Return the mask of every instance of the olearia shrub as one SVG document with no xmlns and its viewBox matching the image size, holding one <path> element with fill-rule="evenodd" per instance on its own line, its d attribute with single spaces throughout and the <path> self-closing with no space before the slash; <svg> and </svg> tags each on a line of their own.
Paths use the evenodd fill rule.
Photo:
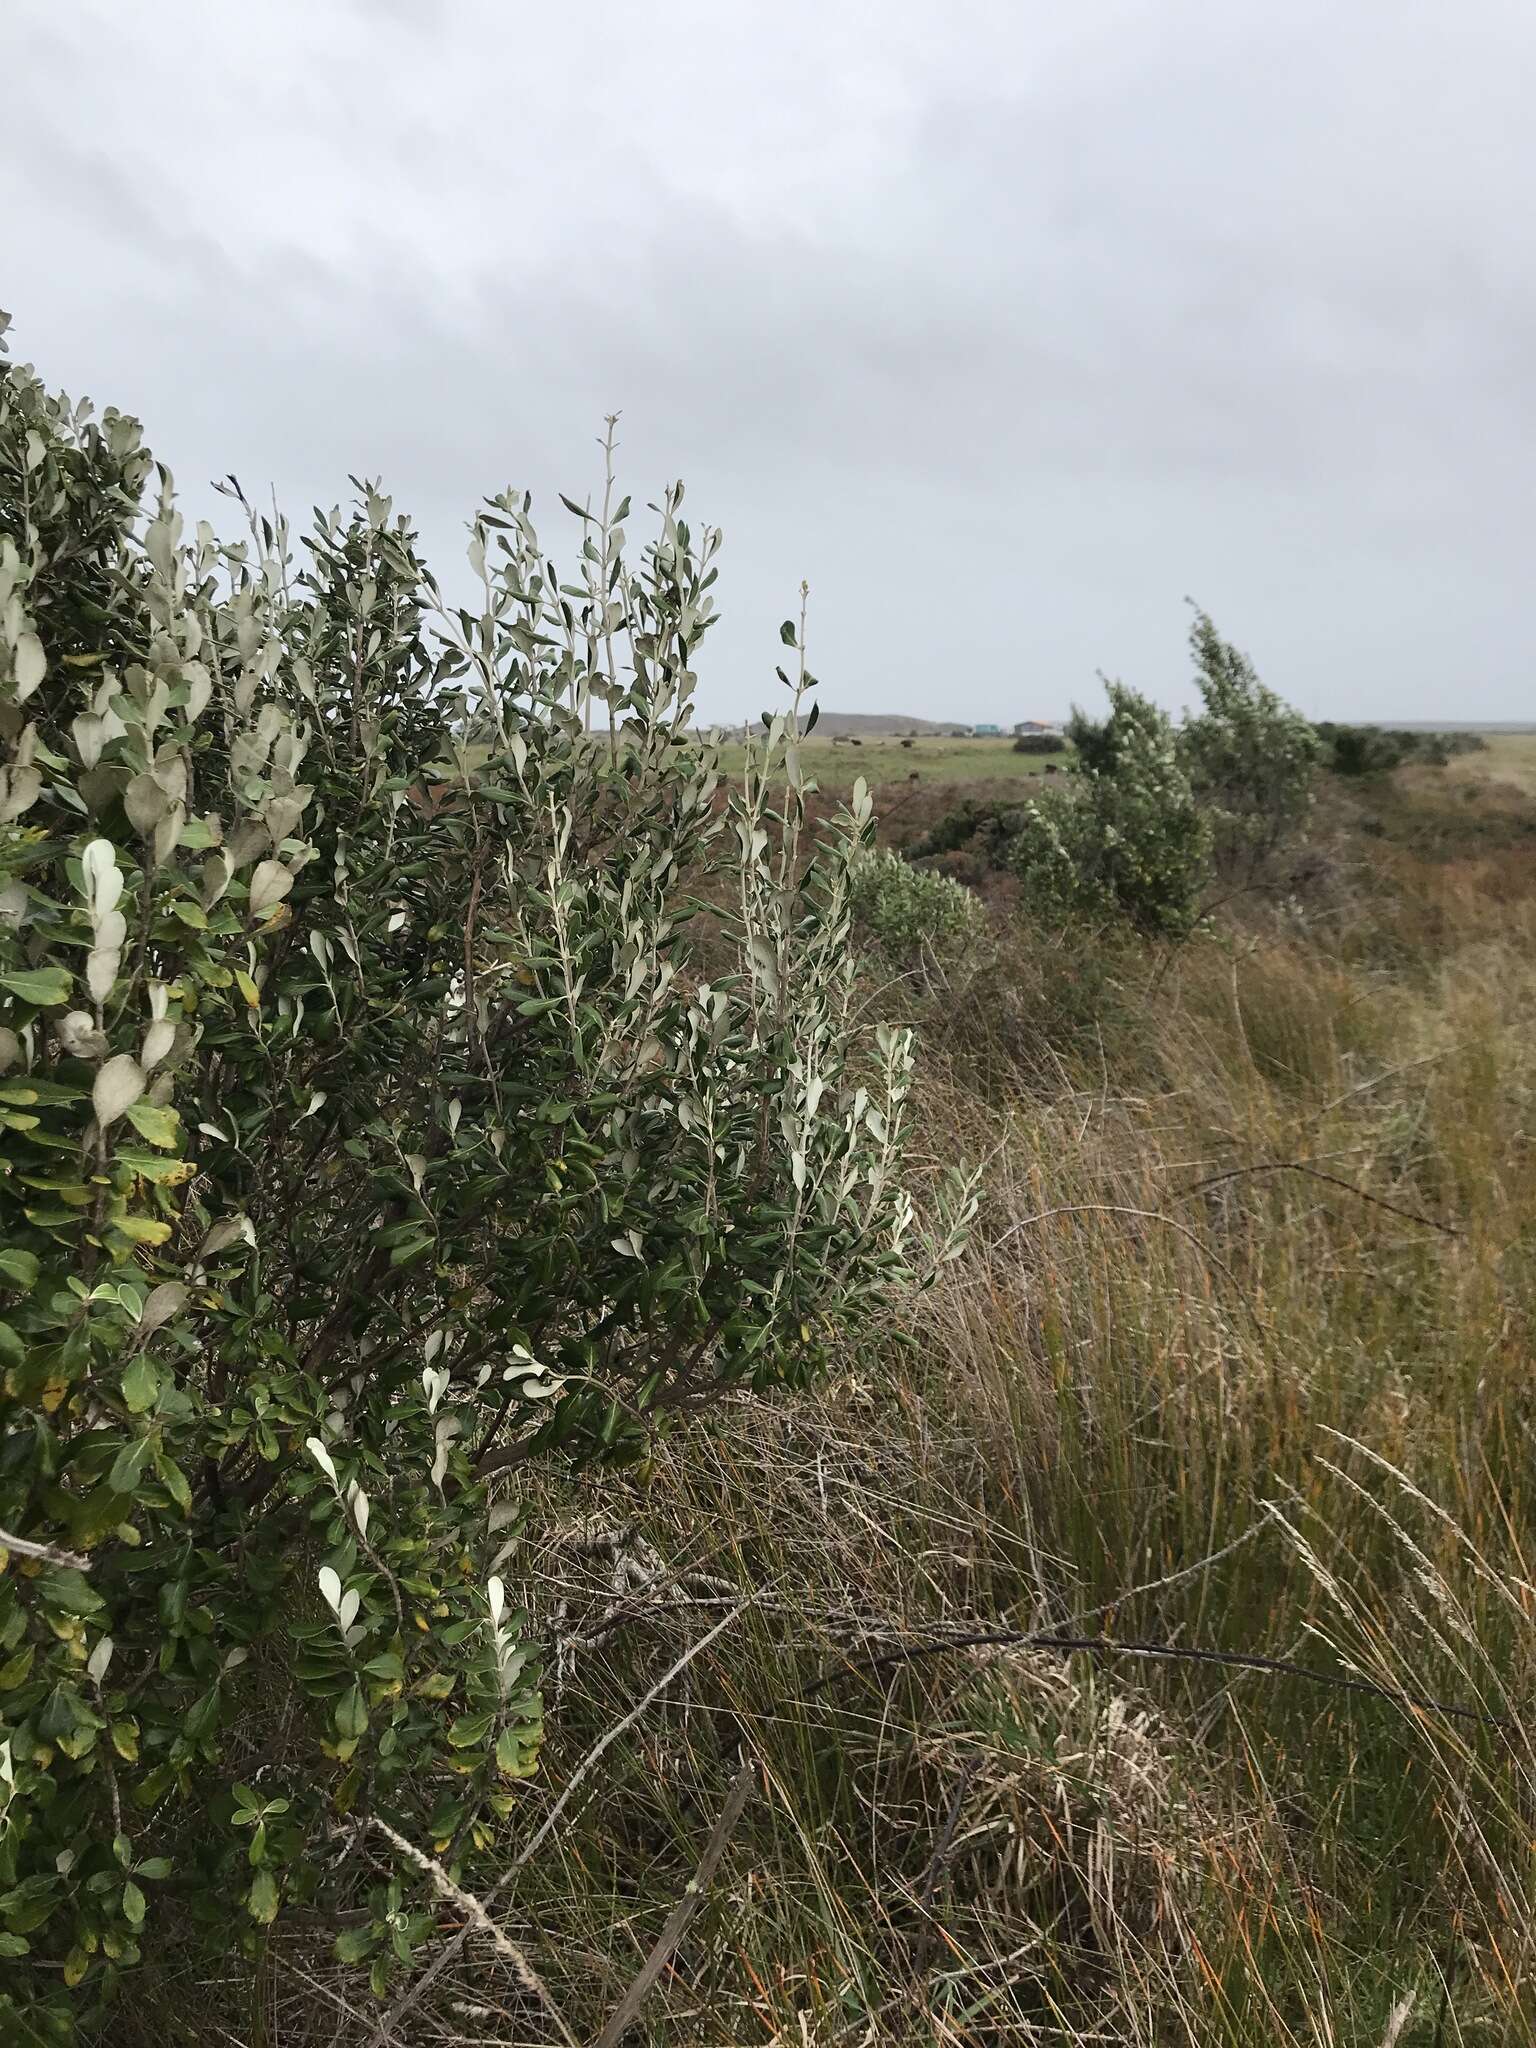
<svg viewBox="0 0 1536 2048">
<path fill-rule="evenodd" d="M 390 1853 L 376 1830 L 365 1860 L 346 1847 L 375 1818 L 458 1874 L 507 1862 L 543 1731 L 538 1644 L 518 1576 L 518 1468 L 537 1455 L 621 1465 L 671 1419 L 736 1389 L 800 1389 L 956 1240 L 919 1234 L 902 1162 L 911 1037 L 855 1025 L 850 990 L 851 880 L 872 827 L 866 789 L 812 846 L 796 738 L 805 690 L 804 619 L 786 624 L 789 696 L 729 788 L 691 726 L 696 657 L 713 621 L 719 533 L 686 522 L 680 484 L 663 495 L 638 558 L 627 546 L 628 499 L 583 512 L 558 571 L 519 493 L 488 500 L 471 524 L 469 602 L 449 603 L 422 562 L 410 523 L 371 485 L 298 544 L 229 485 L 240 537 L 187 528 L 132 418 L 69 403 L 8 359 L 0 364 L 0 1952 L 11 2022 L 61 2029 L 99 2006 L 168 1920 L 261 1928 L 291 1907 L 350 1910 L 340 1949 L 383 1990 L 431 1925 L 417 1866 L 369 1880 Z"/>
<path fill-rule="evenodd" d="M 855 934 L 892 966 L 930 972 L 946 979 L 975 957 L 985 937 L 987 920 L 984 905 L 975 893 L 949 874 L 917 867 L 887 848 L 862 848 L 855 855 L 850 866 L 851 904 Z"/>
<path fill-rule="evenodd" d="M 1003 858 L 1019 878 L 1024 906 L 1044 922 L 1118 918 L 1151 935 L 1180 937 L 1197 923 L 1200 891 L 1210 872 L 1211 825 L 1192 792 L 1171 722 L 1151 701 L 1121 684 L 1109 683 L 1110 716 L 1098 725 L 1075 711 L 1068 728 L 1083 768 L 1068 789 L 1047 791 L 1023 804 L 1013 819 Z"/>
<path fill-rule="evenodd" d="M 1309 815 L 1322 744 L 1311 722 L 1262 683 L 1250 658 L 1221 636 L 1208 613 L 1195 610 L 1189 641 L 1203 707 L 1178 730 L 1178 755 L 1196 800 L 1209 824 L 1214 868 L 1228 884 L 1274 882 L 1276 856 L 1302 833 Z"/>
</svg>

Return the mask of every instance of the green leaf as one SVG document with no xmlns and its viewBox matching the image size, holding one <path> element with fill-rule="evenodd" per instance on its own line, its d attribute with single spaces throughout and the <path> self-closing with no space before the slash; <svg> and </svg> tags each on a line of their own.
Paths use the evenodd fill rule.
<svg viewBox="0 0 1536 2048">
<path fill-rule="evenodd" d="M 72 1735 L 77 1727 L 89 1718 L 83 1703 L 74 1689 L 61 1683 L 55 1684 L 47 1696 L 37 1717 L 37 1729 L 48 1741 L 56 1743 Z"/>
<path fill-rule="evenodd" d="M 165 1243 L 172 1235 L 172 1225 L 164 1219 L 131 1214 L 126 1214 L 115 1219 L 112 1227 L 132 1242 L 141 1244 L 158 1245 Z"/>
<path fill-rule="evenodd" d="M 142 1926 L 146 1913 L 147 1903 L 144 1894 L 138 1885 L 130 1878 L 125 1884 L 122 1896 L 123 1912 L 130 1925 L 136 1929 Z"/>
<path fill-rule="evenodd" d="M 335 1713 L 335 1720 L 338 1733 L 344 1738 L 355 1741 L 363 1735 L 368 1725 L 368 1713 L 360 1686 L 354 1683 L 338 1702 Z"/>
<path fill-rule="evenodd" d="M 131 1496 L 134 1492 L 141 1474 L 151 1455 L 152 1444 L 148 1436 L 126 1443 L 115 1458 L 107 1483 L 114 1493 Z"/>
<path fill-rule="evenodd" d="M 10 1933 L 0 1932 L 0 1958 L 13 1959 L 27 1955 L 30 1951 L 30 1945 L 22 1936 Z"/>
<path fill-rule="evenodd" d="M 376 1935 L 372 1927 L 361 1927 L 345 1931 L 336 1938 L 333 1950 L 337 1960 L 345 1964 L 357 1964 L 366 1958 L 375 1945 Z"/>
<path fill-rule="evenodd" d="M 124 1401 L 131 1413 L 138 1414 L 146 1412 L 154 1406 L 159 1394 L 159 1377 L 156 1367 L 147 1355 L 141 1353 L 132 1361 L 123 1374 L 121 1388 Z"/>
<path fill-rule="evenodd" d="M 21 1000 L 37 1007 L 51 1007 L 61 1005 L 69 1000 L 73 986 L 70 976 L 61 967 L 50 967 L 0 974 L 0 985 Z"/>
<path fill-rule="evenodd" d="M 84 1619 L 102 1612 L 105 1602 L 90 1584 L 84 1573 L 72 1567 L 56 1567 L 40 1574 L 33 1583 L 44 1603 Z"/>
<path fill-rule="evenodd" d="M 212 1730 L 217 1720 L 219 1705 L 219 1688 L 217 1683 L 188 1709 L 183 1722 L 184 1732 L 190 1741 L 199 1741 Z"/>
<path fill-rule="evenodd" d="M 513 1777 L 525 1774 L 526 1768 L 523 1755 L 523 1743 L 516 1728 L 508 1727 L 501 1732 L 497 1742 L 495 1755 L 497 1767 L 504 1775 Z"/>
<path fill-rule="evenodd" d="M 75 1543 L 88 1548 L 121 1523 L 131 1506 L 130 1500 L 107 1484 L 102 1484 L 83 1497 L 72 1497 L 67 1510 L 72 1534 Z"/>
<path fill-rule="evenodd" d="M 20 1686 L 28 1677 L 35 1659 L 36 1647 L 35 1643 L 27 1643 L 0 1666 L 0 1693 L 13 1690 Z"/>
<path fill-rule="evenodd" d="M 114 1153 L 114 1164 L 135 1176 L 146 1179 L 156 1184 L 176 1184 L 188 1177 L 188 1164 L 177 1158 L 166 1158 L 138 1149 L 119 1146 Z"/>
<path fill-rule="evenodd" d="M 279 1893 L 275 1875 L 268 1869 L 264 1868 L 258 1871 L 247 1895 L 247 1906 L 252 1918 L 262 1925 L 269 1925 L 276 1916 L 279 1904 Z"/>
<path fill-rule="evenodd" d="M 175 1503 L 184 1514 L 190 1513 L 192 1505 L 191 1489 L 185 1474 L 177 1463 L 162 1453 L 157 1451 L 154 1462 L 157 1475 Z"/>
<path fill-rule="evenodd" d="M 0 1275 L 21 1289 L 29 1289 L 35 1285 L 39 1271 L 39 1261 L 33 1253 L 18 1249 L 0 1250 Z"/>
</svg>

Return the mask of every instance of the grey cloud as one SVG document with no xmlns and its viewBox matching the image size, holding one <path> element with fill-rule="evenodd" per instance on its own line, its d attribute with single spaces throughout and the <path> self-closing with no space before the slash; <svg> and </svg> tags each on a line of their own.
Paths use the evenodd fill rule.
<svg viewBox="0 0 1536 2048">
<path fill-rule="evenodd" d="M 1523 716 L 1534 639 L 1526 599 L 1536 293 L 1521 208 L 1536 162 L 1517 83 L 1536 51 L 1536 23 L 1498 0 L 1463 7 L 1451 33 L 1430 9 L 1194 5 L 962 6 L 595 7 L 575 27 L 496 7 L 269 6 L 254 33 L 218 10 L 122 16 L 99 1 L 70 16 L 17 0 L 6 32 L 37 89 L 0 146 L 27 193 L 0 274 L 20 350 L 57 381 L 140 411 L 194 504 L 211 474 L 271 480 L 293 512 L 343 495 L 347 471 L 381 472 L 443 560 L 478 492 L 524 482 L 545 498 L 586 487 L 602 413 L 622 406 L 626 481 L 640 498 L 680 471 L 700 512 L 726 527 L 725 622 L 706 671 L 706 711 L 740 713 L 763 700 L 778 622 L 809 575 L 818 671 L 834 706 L 993 716 L 1062 708 L 1106 666 L 1176 701 L 1184 689 L 1182 593 L 1193 589 L 1279 686 L 1316 714 Z"/>
</svg>

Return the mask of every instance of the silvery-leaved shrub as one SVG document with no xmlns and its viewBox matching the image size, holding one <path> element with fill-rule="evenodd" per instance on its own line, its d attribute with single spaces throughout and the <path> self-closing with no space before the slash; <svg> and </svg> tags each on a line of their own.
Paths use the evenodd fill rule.
<svg viewBox="0 0 1536 2048">
<path fill-rule="evenodd" d="M 928 973 L 943 979 L 962 969 L 981 945 L 986 929 L 985 907 L 975 893 L 950 875 L 916 867 L 889 849 L 863 847 L 850 862 L 851 903 L 855 933 L 891 966 Z"/>
<path fill-rule="evenodd" d="M 736 1389 L 798 1388 L 912 1272 L 916 1226 L 901 1167 L 910 1039 L 849 1021 L 849 865 L 871 829 L 868 793 L 812 848 L 796 742 L 804 626 L 783 629 L 798 671 L 738 785 L 726 788 L 689 724 L 696 657 L 713 619 L 718 533 L 684 522 L 681 485 L 665 492 L 639 555 L 626 546 L 629 501 L 580 510 L 558 571 L 520 494 L 489 500 L 472 524 L 470 601 L 446 604 L 403 517 L 372 487 L 297 545 L 229 483 L 241 537 L 187 529 L 131 418 L 72 404 L 0 363 L 0 1781 L 0 1949 L 11 2014 L 87 2010 L 169 1919 L 267 1924 L 290 1906 L 353 1909 L 340 1949 L 383 1986 L 430 1924 L 415 1869 L 373 1883 L 385 1841 L 347 1853 L 375 1817 L 455 1871 L 514 1848 L 543 1729 L 537 1651 L 518 1592 L 516 1469 L 531 1456 L 630 1461 L 666 1419 Z"/>
</svg>

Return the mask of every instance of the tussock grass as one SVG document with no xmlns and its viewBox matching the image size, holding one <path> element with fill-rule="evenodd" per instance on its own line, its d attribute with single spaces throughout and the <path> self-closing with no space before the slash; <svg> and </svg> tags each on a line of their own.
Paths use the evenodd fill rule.
<svg viewBox="0 0 1536 2048">
<path fill-rule="evenodd" d="M 501 1914 L 579 2039 L 595 2038 L 685 1891 L 744 1751 L 756 1759 L 754 1789 L 713 1881 L 628 2039 L 785 2047 L 1082 2042 L 1239 2048 L 1527 2043 L 1536 2036 L 1536 1751 L 1526 1706 L 1535 1676 L 1536 858 L 1519 843 L 1490 854 L 1477 818 L 1458 844 L 1441 813 L 1485 800 L 1407 787 L 1333 819 L 1328 873 L 1311 903 L 1263 908 L 1170 956 L 1011 937 L 968 987 L 883 992 L 925 1013 L 924 1141 L 935 1170 L 964 1155 L 988 1163 L 974 1243 L 892 1332 L 882 1369 L 791 1405 L 736 1402 L 626 1479 L 523 1475 L 522 1588 L 552 1643 L 553 1745 L 508 1827 L 509 1861 L 597 1740 L 706 1627 L 735 1619 L 613 1747 L 509 1893 Z M 290 1928 L 223 1981 L 165 1970 L 118 2041 L 364 2042 L 376 2020 L 315 1935 Z M 407 2042 L 550 2040 L 545 2013 L 507 1967 L 474 1944 L 398 2036 Z M 944 1642 L 1010 1627 L 1266 1655 L 1475 1709 L 1488 1723 L 1267 1671 Z M 1307 1162 L 1336 1181 L 1270 1166 Z"/>
</svg>

